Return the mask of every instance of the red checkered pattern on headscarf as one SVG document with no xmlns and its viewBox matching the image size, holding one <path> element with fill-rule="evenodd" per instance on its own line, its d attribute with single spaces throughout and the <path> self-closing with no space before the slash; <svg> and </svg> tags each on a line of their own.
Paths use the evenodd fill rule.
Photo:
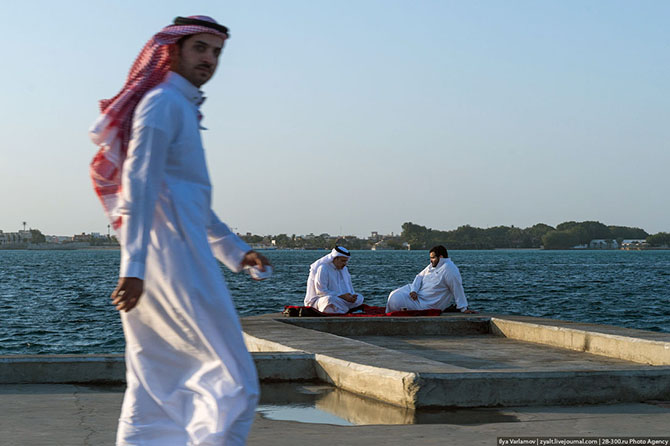
<svg viewBox="0 0 670 446">
<path fill-rule="evenodd" d="M 225 40 L 229 35 L 212 28 L 196 25 L 169 25 L 151 38 L 142 49 L 131 68 L 124 86 L 115 97 L 100 101 L 101 114 L 90 131 L 91 140 L 100 147 L 90 166 L 90 173 L 95 191 L 102 203 L 104 210 L 112 222 L 113 229 L 118 229 L 122 222 L 119 211 L 121 184 L 121 173 L 131 135 L 132 121 L 135 108 L 146 93 L 164 80 L 170 68 L 169 45 L 175 43 L 182 37 L 195 34 L 206 33 L 217 35 Z M 188 18 L 217 23 L 212 19 L 205 16 L 192 16 Z"/>
</svg>

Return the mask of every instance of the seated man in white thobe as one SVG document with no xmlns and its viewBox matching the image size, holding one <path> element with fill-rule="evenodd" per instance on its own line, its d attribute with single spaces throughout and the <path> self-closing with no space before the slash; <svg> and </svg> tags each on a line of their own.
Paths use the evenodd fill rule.
<svg viewBox="0 0 670 446">
<path fill-rule="evenodd" d="M 307 290 L 303 305 L 315 308 L 322 313 L 343 314 L 363 304 L 363 296 L 354 292 L 349 272 L 346 266 L 351 254 L 345 247 L 337 246 L 327 255 L 313 263 L 310 267 L 310 272 L 307 283 Z"/>
<path fill-rule="evenodd" d="M 442 244 L 430 249 L 430 264 L 416 276 L 413 282 L 391 292 L 389 296 L 386 308 L 387 312 L 399 311 L 437 309 L 444 311 L 459 311 L 465 313 L 476 313 L 468 308 L 468 303 L 463 289 L 461 276 L 457 267 L 448 257 L 447 249 Z"/>
</svg>

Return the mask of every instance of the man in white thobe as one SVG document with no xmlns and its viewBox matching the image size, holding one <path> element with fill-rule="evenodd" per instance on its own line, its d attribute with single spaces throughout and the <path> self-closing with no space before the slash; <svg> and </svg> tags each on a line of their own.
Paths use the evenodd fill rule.
<svg viewBox="0 0 670 446">
<path fill-rule="evenodd" d="M 363 304 L 363 296 L 354 292 L 350 274 L 346 266 L 351 254 L 345 247 L 337 246 L 327 255 L 313 263 L 310 268 L 304 305 L 315 308 L 322 313 L 343 314 Z"/>
<path fill-rule="evenodd" d="M 448 257 L 448 252 L 444 246 L 440 245 L 431 249 L 429 254 L 430 264 L 416 276 L 413 282 L 391 292 L 388 298 L 386 312 L 414 310 L 438 309 L 442 311 L 459 311 L 465 313 L 475 313 L 468 309 L 468 302 L 463 289 L 461 276 L 457 267 Z"/>
<path fill-rule="evenodd" d="M 132 115 L 132 130 L 121 172 L 119 193 L 106 195 L 108 190 L 101 186 L 113 183 L 97 156 L 92 166 L 96 190 L 106 204 L 118 198 L 118 209 L 105 206 L 117 228 L 121 245 L 120 279 L 111 297 L 121 315 L 126 342 L 127 385 L 117 435 L 117 445 L 173 446 L 196 445 L 243 445 L 250 430 L 259 393 L 255 365 L 245 346 L 235 308 L 215 257 L 236 273 L 248 265 L 264 270 L 268 260 L 253 251 L 211 211 L 211 187 L 200 136 L 200 105 L 204 99 L 199 87 L 213 76 L 228 30 L 208 17 L 178 18 L 149 42 L 131 70 L 140 79 L 124 89 L 142 95 L 136 86 L 151 76 L 161 82 L 143 94 Z M 103 139 L 122 131 L 123 123 L 113 128 L 108 116 L 120 119 L 118 113 L 103 110 L 103 115 L 92 131 L 94 140 L 105 150 L 103 163 L 110 162 L 124 152 L 113 152 L 124 140 Z M 149 62 L 160 51 L 168 60 L 165 73 L 159 72 L 162 65 Z"/>
</svg>

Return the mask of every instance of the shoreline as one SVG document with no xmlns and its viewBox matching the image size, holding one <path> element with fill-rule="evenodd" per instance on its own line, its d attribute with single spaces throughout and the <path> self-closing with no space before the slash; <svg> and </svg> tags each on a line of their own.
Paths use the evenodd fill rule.
<svg viewBox="0 0 670 446">
<path fill-rule="evenodd" d="M 641 249 L 591 249 L 587 248 L 571 249 L 555 249 L 533 248 L 500 248 L 470 249 L 450 249 L 450 251 L 507 251 L 511 252 L 526 251 L 535 251 L 558 252 L 562 251 L 577 252 L 597 252 L 606 251 L 610 252 L 629 251 L 670 251 L 670 247 L 649 247 Z M 33 245 L 21 247 L 19 246 L 6 246 L 0 245 L 0 251 L 64 251 L 95 250 L 105 251 L 116 250 L 120 250 L 120 246 L 79 246 L 57 245 Z M 328 248 L 254 248 L 255 250 L 264 252 L 271 251 L 321 251 L 328 250 Z M 428 250 L 407 250 L 403 249 L 395 250 L 391 249 L 387 250 L 355 249 L 354 251 L 389 252 L 397 252 L 412 251 L 419 252 Z"/>
</svg>

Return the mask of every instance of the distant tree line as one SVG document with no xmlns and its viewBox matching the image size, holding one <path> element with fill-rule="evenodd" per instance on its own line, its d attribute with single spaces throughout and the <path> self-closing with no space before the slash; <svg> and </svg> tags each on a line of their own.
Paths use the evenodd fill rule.
<svg viewBox="0 0 670 446">
<path fill-rule="evenodd" d="M 425 250 L 441 243 L 451 249 L 518 249 L 525 248 L 568 249 L 581 245 L 588 245 L 594 238 L 609 241 L 616 240 L 618 244 L 627 239 L 645 240 L 651 247 L 670 247 L 670 234 L 662 232 L 651 236 L 642 228 L 608 225 L 595 221 L 574 222 L 569 220 L 554 227 L 541 223 L 525 228 L 511 226 L 497 226 L 486 229 L 465 225 L 449 231 L 438 230 L 408 222 L 402 224 L 402 232 L 398 237 L 383 236 L 375 240 L 358 238 L 354 236 L 331 236 L 327 234 L 304 236 L 282 234 L 262 236 L 258 235 L 246 235 L 240 236 L 248 243 L 263 246 L 272 246 L 282 249 L 330 249 L 340 244 L 350 249 L 359 250 L 371 249 L 376 242 L 383 238 L 382 249 L 406 249 L 404 243 L 409 243 L 411 250 Z"/>
<path fill-rule="evenodd" d="M 646 240 L 649 245 L 653 247 L 670 247 L 670 233 L 663 232 L 659 232 L 659 233 L 649 236 Z"/>
<path fill-rule="evenodd" d="M 427 249 L 438 244 L 442 244 L 452 249 L 540 248 L 549 249 L 567 249 L 580 245 L 588 245 L 590 241 L 595 239 L 616 240 L 619 244 L 626 239 L 640 239 L 645 240 L 652 246 L 670 246 L 670 235 L 666 233 L 650 235 L 643 229 L 632 227 L 606 225 L 596 221 L 590 221 L 578 222 L 570 221 L 559 224 L 555 227 L 540 223 L 524 229 L 513 226 L 498 226 L 486 229 L 473 227 L 469 225 L 461 226 L 454 230 L 444 231 L 432 229 L 409 222 L 403 224 L 401 237 L 410 244 L 411 249 Z"/>
<path fill-rule="evenodd" d="M 373 242 L 366 239 L 361 239 L 354 236 L 332 236 L 325 234 L 307 237 L 283 234 L 265 236 L 255 235 L 241 235 L 240 237 L 246 242 L 250 244 L 258 244 L 264 246 L 273 246 L 282 249 L 331 249 L 337 245 L 345 246 L 349 249 L 358 250 L 362 250 L 371 249 Z M 402 242 L 397 243 L 400 246 Z"/>
</svg>

